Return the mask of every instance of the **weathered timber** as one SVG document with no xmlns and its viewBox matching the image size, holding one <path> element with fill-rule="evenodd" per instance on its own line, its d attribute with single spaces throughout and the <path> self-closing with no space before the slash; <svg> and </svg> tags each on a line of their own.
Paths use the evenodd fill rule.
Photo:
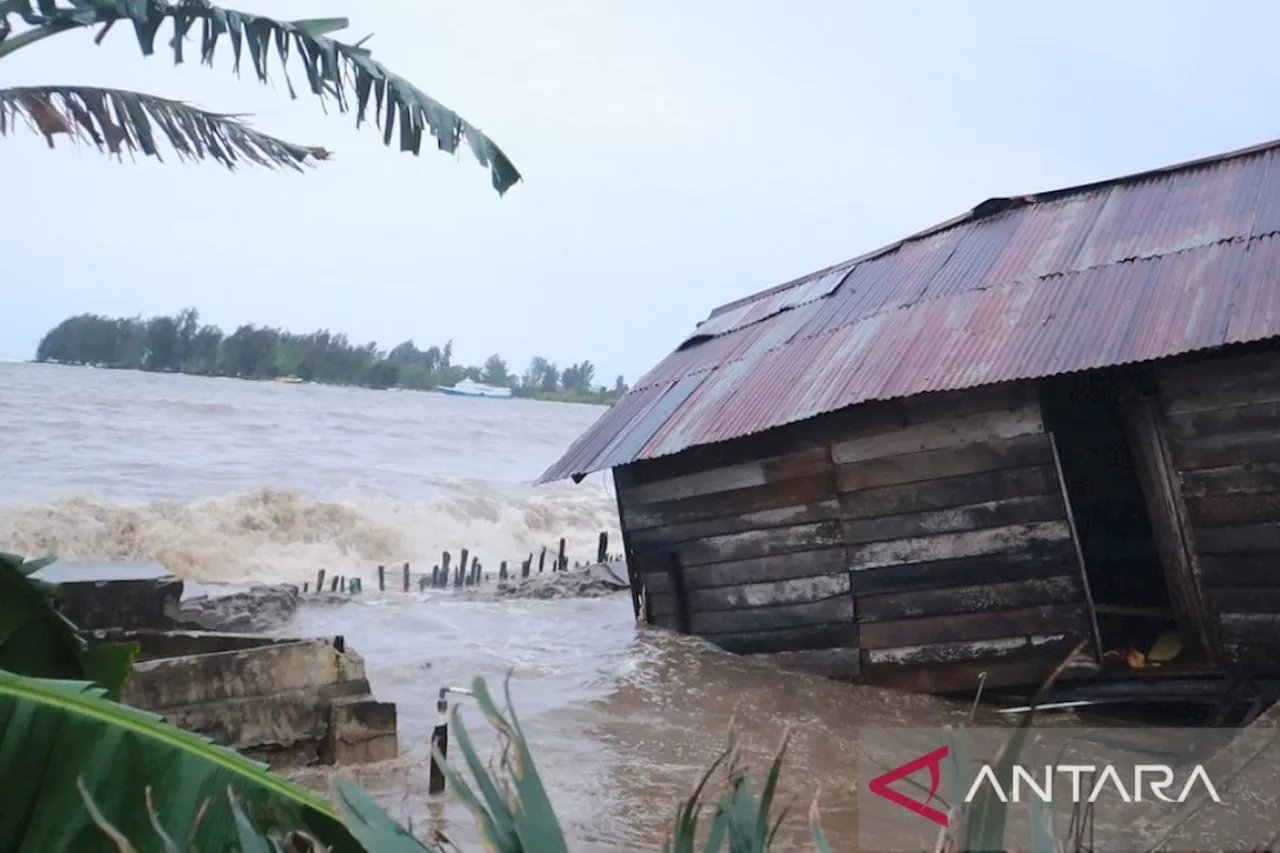
<svg viewBox="0 0 1280 853">
<path fill-rule="evenodd" d="M 771 528 L 713 537 L 681 543 L 671 549 L 679 553 L 684 564 L 690 566 L 744 559 L 765 554 L 776 555 L 840 545 L 843 541 L 840 524 L 836 520 L 788 527 Z"/>
<path fill-rule="evenodd" d="M 1280 525 L 1266 524 L 1252 524 L 1215 527 L 1196 531 L 1196 541 L 1198 552 L 1203 555 L 1216 554 L 1255 554 L 1280 552 Z"/>
<path fill-rule="evenodd" d="M 689 608 L 694 612 L 728 610 L 821 600 L 850 592 L 850 579 L 847 570 L 836 573 L 800 578 L 792 580 L 748 584 L 693 590 L 688 593 Z"/>
<path fill-rule="evenodd" d="M 1019 525 L 874 543 L 848 548 L 849 568 L 858 571 L 887 566 L 990 554 L 1011 553 L 1025 549 L 1037 542 L 1070 541 L 1070 534 L 1065 522 L 1055 521 Z"/>
<path fill-rule="evenodd" d="M 860 675 L 861 665 L 861 658 L 859 650 L 855 648 L 834 648 L 781 652 L 753 656 L 771 662 L 781 670 L 817 675 L 833 679 L 857 681 Z"/>
<path fill-rule="evenodd" d="M 1215 496 L 1280 493 L 1280 463 L 1255 463 L 1246 461 L 1242 464 L 1215 468 L 1185 471 L 1181 473 L 1182 491 L 1189 504 L 1194 499 Z"/>
<path fill-rule="evenodd" d="M 830 456 L 825 446 L 770 458 L 747 461 L 727 466 L 697 471 L 668 479 L 655 481 L 626 490 L 619 495 L 624 507 L 628 507 L 665 502 L 761 486 L 771 483 L 829 471 L 832 465 Z"/>
<path fill-rule="evenodd" d="M 1262 494 L 1221 494 L 1187 499 L 1186 503 L 1189 516 L 1197 528 L 1264 523 L 1280 523 L 1280 493 Z"/>
<path fill-rule="evenodd" d="M 385 565 L 378 565 L 377 570 L 379 590 L 381 592 L 385 592 Z"/>
<path fill-rule="evenodd" d="M 739 654 L 759 654 L 833 648 L 858 648 L 858 626 L 851 622 L 847 624 L 832 624 L 772 631 L 753 631 L 719 634 L 707 637 L 708 641 L 727 651 Z"/>
<path fill-rule="evenodd" d="M 597 563 L 605 563 L 608 559 L 608 535 L 607 531 L 601 531 L 598 538 Z"/>
<path fill-rule="evenodd" d="M 821 502 L 834 496 L 833 474 L 829 472 L 821 474 L 784 480 L 774 484 L 722 492 L 693 499 L 680 500 L 623 508 L 622 518 L 628 530 L 634 534 L 649 528 L 705 521 L 728 516 L 788 508 Z"/>
<path fill-rule="evenodd" d="M 1248 673 L 1272 673 L 1280 671 L 1280 641 L 1271 640 L 1262 642 L 1226 643 L 1223 647 L 1224 657 L 1235 669 Z"/>
<path fill-rule="evenodd" d="M 1006 611 L 952 615 L 860 624 L 860 644 L 864 650 L 947 642 L 991 639 L 1020 635 L 1071 633 L 1083 638 L 1090 636 L 1088 608 L 1082 605 L 1051 605 Z"/>
<path fill-rule="evenodd" d="M 668 555 L 668 580 L 674 604 L 673 610 L 677 629 L 683 634 L 687 634 L 694 630 L 692 620 L 684 574 L 684 567 L 680 557 L 677 553 L 673 552 Z"/>
<path fill-rule="evenodd" d="M 1199 557 L 1202 580 L 1206 587 L 1214 585 L 1262 586 L 1273 584 L 1280 586 L 1280 559 L 1271 554 L 1225 554 L 1223 555 L 1203 555 Z"/>
<path fill-rule="evenodd" d="M 1200 571 L 1192 539 L 1194 512 L 1190 511 L 1183 496 L 1162 419 L 1155 400 L 1133 400 L 1123 406 L 1122 413 L 1136 475 L 1142 491 L 1163 576 L 1180 634 L 1193 656 L 1215 658 L 1218 646 L 1206 610 L 1201 589 Z"/>
<path fill-rule="evenodd" d="M 1040 495 L 974 504 L 941 510 L 892 516 L 882 516 L 846 521 L 841 525 L 845 543 L 849 546 L 921 536 L 1037 522 L 1057 521 L 1064 517 L 1065 510 L 1062 498 L 1056 495 Z"/>
<path fill-rule="evenodd" d="M 1175 462 L 1180 470 L 1217 468 L 1249 462 L 1256 463 L 1280 463 L 1280 433 L 1273 429 L 1251 432 L 1229 433 L 1192 441 L 1171 439 L 1170 444 Z"/>
<path fill-rule="evenodd" d="M 1158 373 L 1160 394 L 1166 402 L 1165 410 L 1171 415 L 1280 401 L 1280 352 L 1270 351 L 1226 358 L 1216 355 L 1198 363 L 1184 363 L 1161 368 Z"/>
<path fill-rule="evenodd" d="M 1064 655 L 1052 654 L 1031 654 L 1026 658 L 1013 658 L 999 661 L 981 660 L 931 666 L 904 667 L 897 664 L 869 665 L 864 658 L 860 677 L 863 684 L 921 693 L 973 692 L 981 682 L 987 688 L 1009 687 L 1040 684 L 1062 661 Z M 1063 673 L 1062 680 L 1084 677 L 1089 674 L 1087 670 Z"/>
<path fill-rule="evenodd" d="M 1005 554 L 955 558 L 863 570 L 851 574 L 852 590 L 857 597 L 887 594 L 902 594 L 918 591 L 975 585 L 1037 580 L 1065 574 L 1078 574 L 1074 545 L 1069 541 L 1034 543 L 1026 549 Z"/>
<path fill-rule="evenodd" d="M 645 547 L 657 545 L 670 545 L 710 537 L 838 519 L 841 511 L 840 502 L 834 496 L 827 500 L 785 507 L 731 515 L 686 523 L 669 524 L 661 527 L 635 530 L 632 534 L 632 547 Z"/>
<path fill-rule="evenodd" d="M 844 570 L 847 564 L 845 548 L 841 546 L 791 554 L 763 556 L 729 562 L 691 567 L 685 573 L 685 584 L 690 591 L 713 587 L 725 587 L 733 585 L 784 581 Z M 649 551 L 634 555 L 637 566 L 642 572 L 646 588 L 652 594 L 671 590 L 663 578 L 666 568 L 659 558 L 659 552 Z"/>
<path fill-rule="evenodd" d="M 1273 643 L 1280 634 L 1280 613 L 1226 613 L 1218 615 L 1219 635 L 1223 643 Z"/>
<path fill-rule="evenodd" d="M 831 458 L 838 465 L 867 459 L 921 452 L 993 439 L 1007 439 L 1045 432 L 1038 404 L 1031 402 L 1016 410 L 986 411 L 943 420 L 912 425 L 880 435 L 866 436 L 833 443 L 831 447 Z"/>
<path fill-rule="evenodd" d="M 1255 433 L 1271 431 L 1280 421 L 1280 400 L 1265 403 L 1189 413 L 1170 414 L 1165 418 L 1170 438 L 1177 441 L 1189 442 L 1209 440 L 1221 435 Z"/>
<path fill-rule="evenodd" d="M 755 631 L 772 631 L 845 622 L 853 620 L 854 605 L 852 597 L 846 594 L 822 600 L 744 609 L 716 611 L 705 611 L 691 614 L 691 632 L 713 640 L 715 634 Z"/>
<path fill-rule="evenodd" d="M 924 590 L 912 593 L 897 593 L 873 596 L 860 596 L 857 600 L 857 614 L 860 622 L 888 621 L 924 617 L 1011 610 L 1042 605 L 1084 603 L 1084 594 L 1080 578 L 1074 573 L 1038 580 L 1019 580 L 1010 582 Z"/>
<path fill-rule="evenodd" d="M 930 511 L 1014 498 L 1056 494 L 1059 490 L 1052 464 L 944 478 L 936 480 L 841 493 L 842 517 L 848 520 Z"/>
<path fill-rule="evenodd" d="M 1079 641 L 1066 633 L 1008 637 L 984 640 L 937 643 L 868 650 L 861 654 L 867 666 L 931 666 L 980 660 L 996 660 L 1025 656 L 1030 653 L 1038 656 L 1052 651 L 1063 658 Z"/>
<path fill-rule="evenodd" d="M 1208 604 L 1212 611 L 1219 614 L 1232 613 L 1262 613 L 1275 614 L 1280 613 L 1280 582 L 1273 586 L 1212 586 L 1206 589 L 1205 596 Z M 1280 636 L 1276 636 L 1277 642 L 1280 642 Z"/>
<path fill-rule="evenodd" d="M 893 456 L 874 458 L 836 466 L 837 487 L 841 491 L 852 491 L 918 482 L 1012 468 L 1018 468 L 1049 464 L 1051 457 L 1047 436 L 1042 433 L 1001 440 L 985 440 L 958 446 Z"/>
</svg>

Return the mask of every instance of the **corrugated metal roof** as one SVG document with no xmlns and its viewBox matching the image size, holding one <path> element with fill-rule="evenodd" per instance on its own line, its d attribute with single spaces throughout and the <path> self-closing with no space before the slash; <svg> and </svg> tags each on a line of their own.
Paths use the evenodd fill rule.
<svg viewBox="0 0 1280 853">
<path fill-rule="evenodd" d="M 538 482 L 587 473 L 758 432 L 859 403 L 1135 362 L 1280 335 L 1280 147 L 1278 142 L 1102 183 L 1021 198 L 990 200 L 965 215 L 869 254 L 720 307 L 583 435 Z"/>
</svg>

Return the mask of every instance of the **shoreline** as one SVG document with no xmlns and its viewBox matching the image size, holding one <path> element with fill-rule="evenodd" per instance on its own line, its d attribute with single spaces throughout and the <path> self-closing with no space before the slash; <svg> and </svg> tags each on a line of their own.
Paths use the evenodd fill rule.
<svg viewBox="0 0 1280 853">
<path fill-rule="evenodd" d="M 307 385 L 342 388 L 357 388 L 370 391 L 412 392 L 450 396 L 442 393 L 439 388 L 414 388 L 399 386 L 380 388 L 354 383 L 346 383 L 315 381 L 282 376 L 259 378 L 227 374 L 190 372 L 178 370 L 146 370 L 133 367 L 53 360 L 27 359 L 1 359 L 0 363 L 70 367 L 160 375 L 177 375 L 211 379 L 231 379 L 239 381 L 288 385 Z M 530 395 L 517 394 L 513 389 L 513 395 L 503 400 L 526 400 L 544 402 L 596 406 L 607 408 L 617 400 L 602 402 L 588 397 L 578 398 L 565 396 L 567 392 L 540 392 Z M 477 397 L 474 399 L 491 399 Z"/>
</svg>

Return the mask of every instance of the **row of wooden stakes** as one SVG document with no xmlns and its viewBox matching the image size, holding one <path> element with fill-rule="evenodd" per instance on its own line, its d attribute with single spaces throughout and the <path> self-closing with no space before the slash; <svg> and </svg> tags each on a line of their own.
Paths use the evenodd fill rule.
<svg viewBox="0 0 1280 853">
<path fill-rule="evenodd" d="M 470 555 L 468 549 L 462 548 L 457 564 L 452 564 L 452 554 L 447 551 L 442 553 L 441 562 L 433 566 L 430 572 L 413 573 L 409 562 L 402 563 L 400 592 L 411 592 L 416 585 L 417 590 L 470 587 L 491 581 L 492 575 L 484 569 L 478 558 Z M 330 577 L 326 591 L 326 573 L 324 569 L 318 569 L 314 591 L 352 594 L 364 591 L 362 578 L 337 575 Z M 557 554 L 553 556 L 551 565 L 547 567 L 548 549 L 544 546 L 537 558 L 536 573 L 568 571 L 569 560 L 566 554 L 566 539 L 561 537 Z M 504 581 L 514 577 L 527 578 L 534 573 L 535 554 L 531 553 L 521 562 L 518 571 L 510 571 L 505 560 L 498 565 L 497 580 Z M 608 552 L 608 532 L 603 530 L 599 535 L 596 564 L 622 559 L 622 555 Z M 387 567 L 380 564 L 377 568 L 377 590 L 384 593 L 388 588 Z M 308 581 L 303 587 L 304 594 L 311 592 L 311 585 Z M 574 563 L 575 568 L 587 565 L 579 561 Z"/>
</svg>

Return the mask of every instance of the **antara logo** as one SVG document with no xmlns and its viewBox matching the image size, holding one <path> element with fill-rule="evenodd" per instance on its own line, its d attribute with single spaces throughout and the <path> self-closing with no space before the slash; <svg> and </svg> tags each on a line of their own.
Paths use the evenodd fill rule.
<svg viewBox="0 0 1280 853">
<path fill-rule="evenodd" d="M 986 785 L 1001 802 L 1024 802 L 1024 787 L 1044 802 L 1055 802 L 1054 781 L 1064 775 L 1069 781 L 1069 796 L 1060 797 L 1066 803 L 1095 803 L 1105 790 L 1112 790 L 1126 803 L 1144 801 L 1144 795 L 1166 803 L 1184 803 L 1198 788 L 1217 804 L 1223 802 L 1203 766 L 1196 764 L 1176 797 L 1168 794 L 1175 785 L 1175 772 L 1169 765 L 1137 765 L 1133 768 L 1132 786 L 1128 786 L 1114 765 L 1044 765 L 1038 775 L 1023 766 L 1013 766 L 1009 788 L 1002 785 L 991 765 L 983 764 L 962 800 L 969 804 Z M 949 757 L 949 747 L 944 746 L 872 779 L 868 787 L 872 793 L 944 827 L 949 825 L 948 814 L 930 805 L 940 785 L 942 763 Z M 889 787 L 894 783 L 927 768 L 930 776 L 928 795 L 922 802 Z"/>
</svg>

